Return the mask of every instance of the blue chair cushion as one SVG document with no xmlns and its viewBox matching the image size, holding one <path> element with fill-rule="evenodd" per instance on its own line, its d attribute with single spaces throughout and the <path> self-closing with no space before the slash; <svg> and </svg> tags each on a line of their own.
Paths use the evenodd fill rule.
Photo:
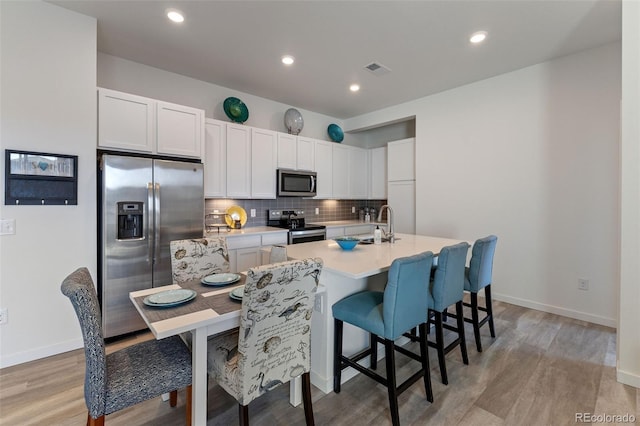
<svg viewBox="0 0 640 426">
<path fill-rule="evenodd" d="M 491 284 L 492 278 L 492 272 L 493 260 L 497 241 L 497 237 L 493 235 L 476 240 L 472 249 L 472 254 L 469 267 L 465 271 L 465 277 L 464 290 L 476 293 L 483 288 Z"/>
<path fill-rule="evenodd" d="M 353 325 L 379 336 L 384 336 L 383 305 L 384 292 L 374 291 L 364 291 L 346 297 L 333 305 L 332 309 L 334 318 Z"/>
</svg>

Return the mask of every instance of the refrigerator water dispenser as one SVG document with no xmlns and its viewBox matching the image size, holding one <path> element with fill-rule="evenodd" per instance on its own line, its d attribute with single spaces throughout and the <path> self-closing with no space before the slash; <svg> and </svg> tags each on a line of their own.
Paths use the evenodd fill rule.
<svg viewBox="0 0 640 426">
<path fill-rule="evenodd" d="M 118 212 L 117 218 L 118 222 L 117 227 L 117 240 L 139 239 L 143 238 L 143 202 L 117 202 Z"/>
</svg>

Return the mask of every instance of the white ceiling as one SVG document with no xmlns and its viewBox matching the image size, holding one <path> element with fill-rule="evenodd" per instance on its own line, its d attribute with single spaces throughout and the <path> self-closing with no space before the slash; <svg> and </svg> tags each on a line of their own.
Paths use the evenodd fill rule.
<svg viewBox="0 0 640 426">
<path fill-rule="evenodd" d="M 589 48 L 621 40 L 621 0 L 512 0 L 494 1 L 472 0 L 417 1 L 174 1 L 56 0 L 52 3 L 98 19 L 98 50 L 105 53 L 330 116 L 345 119 Z M 164 10 L 171 7 L 182 10 L 186 21 L 179 26 L 166 20 Z M 392 72 L 382 76 L 373 75 L 363 67 L 374 61 L 387 66 Z M 472 46 L 468 41 L 469 35 L 479 29 L 490 33 L 481 46 Z M 284 67 L 279 60 L 283 54 L 292 54 L 297 59 L 292 67 Z M 361 85 L 360 93 L 352 93 L 347 89 L 354 81 Z"/>
</svg>

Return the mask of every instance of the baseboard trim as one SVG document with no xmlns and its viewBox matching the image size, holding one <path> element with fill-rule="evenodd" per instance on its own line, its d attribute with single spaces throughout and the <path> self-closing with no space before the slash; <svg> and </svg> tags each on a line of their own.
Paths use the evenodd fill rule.
<svg viewBox="0 0 640 426">
<path fill-rule="evenodd" d="M 618 368 L 616 370 L 616 377 L 617 381 L 623 384 L 631 386 L 640 389 L 640 376 L 622 370 Z"/>
<path fill-rule="evenodd" d="M 492 294 L 492 299 L 528 308 L 541 311 L 555 314 L 604 326 L 615 328 L 617 329 L 617 320 L 613 318 L 609 318 L 601 316 L 556 306 L 535 302 L 530 300 L 513 297 L 502 294 L 494 294 Z"/>
<path fill-rule="evenodd" d="M 85 347 L 82 338 L 79 338 L 52 345 L 18 353 L 0 357 L 0 368 L 5 368 L 24 363 L 29 362 L 55 355 Z"/>
</svg>

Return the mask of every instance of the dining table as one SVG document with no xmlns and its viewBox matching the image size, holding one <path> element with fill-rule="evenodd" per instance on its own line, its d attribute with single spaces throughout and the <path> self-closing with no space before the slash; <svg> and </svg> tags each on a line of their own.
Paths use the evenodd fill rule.
<svg viewBox="0 0 640 426">
<path fill-rule="evenodd" d="M 156 339 L 160 339 L 184 333 L 191 333 L 192 367 L 192 423 L 197 426 L 206 424 L 208 383 L 207 366 L 207 337 L 238 328 L 240 324 L 241 301 L 229 297 L 232 291 L 243 286 L 246 280 L 246 274 L 240 272 L 238 281 L 224 286 L 204 285 L 201 279 L 135 291 L 129 294 L 130 299 Z M 184 303 L 169 304 L 165 306 L 150 306 L 150 299 L 145 303 L 146 298 L 163 292 L 180 289 L 189 289 L 195 291 L 195 297 Z M 290 403 L 295 406 L 301 404 L 301 381 L 298 377 L 290 382 Z"/>
</svg>

